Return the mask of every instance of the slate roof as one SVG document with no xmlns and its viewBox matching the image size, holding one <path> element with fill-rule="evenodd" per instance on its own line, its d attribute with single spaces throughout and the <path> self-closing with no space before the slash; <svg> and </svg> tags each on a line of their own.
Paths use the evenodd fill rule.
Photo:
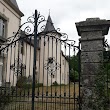
<svg viewBox="0 0 110 110">
<path fill-rule="evenodd" d="M 47 21 L 45 28 L 43 32 L 48 32 L 55 31 L 55 29 L 51 18 L 49 14 Z"/>
<path fill-rule="evenodd" d="M 19 8 L 16 0 L 10 0 L 14 5 L 15 6 L 17 6 L 15 7 L 19 9 Z"/>
<path fill-rule="evenodd" d="M 20 11 L 16 0 L 2 0 L 9 5 L 16 13 L 18 13 L 21 17 L 25 15 Z"/>
</svg>

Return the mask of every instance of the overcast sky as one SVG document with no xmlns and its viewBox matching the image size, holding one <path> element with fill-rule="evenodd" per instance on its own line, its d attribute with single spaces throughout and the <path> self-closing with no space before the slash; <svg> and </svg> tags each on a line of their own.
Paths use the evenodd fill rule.
<svg viewBox="0 0 110 110">
<path fill-rule="evenodd" d="M 96 17 L 100 17 L 101 19 L 105 19 L 110 20 L 110 0 L 17 0 L 17 2 L 21 11 L 23 12 L 25 16 L 22 19 L 22 23 L 25 22 L 28 17 L 33 14 L 35 9 L 36 9 L 43 15 L 47 18 L 49 14 L 49 8 L 50 10 L 50 14 L 55 27 L 56 28 L 60 28 L 62 33 L 63 32 L 64 32 L 68 34 L 70 40 L 71 39 L 78 41 L 79 37 L 76 30 L 75 23 L 76 22 L 82 21 L 86 20 L 86 18 Z M 110 39 L 110 34 L 105 38 Z M 109 39 L 109 43 L 110 45 L 110 41 Z"/>
</svg>

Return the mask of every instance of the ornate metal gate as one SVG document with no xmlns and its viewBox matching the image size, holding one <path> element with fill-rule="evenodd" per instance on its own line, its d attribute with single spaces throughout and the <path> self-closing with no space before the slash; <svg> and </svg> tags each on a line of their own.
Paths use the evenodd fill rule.
<svg viewBox="0 0 110 110">
<path fill-rule="evenodd" d="M 28 18 L 27 22 L 20 26 L 19 30 L 18 31 L 15 35 L 10 38 L 7 39 L 5 43 L 1 44 L 0 55 L 1 64 L 0 66 L 1 70 L 0 75 L 1 75 L 0 84 L 0 110 L 51 110 L 49 109 L 58 110 L 76 110 L 80 109 L 80 85 L 80 50 L 80 46 L 75 46 L 75 41 L 73 40 L 68 40 L 68 36 L 65 34 L 60 32 L 54 28 L 50 15 L 49 14 L 48 20 L 44 20 L 46 19 L 35 11 L 35 15 L 32 15 L 34 16 Z M 32 24 L 34 27 L 34 31 L 32 30 L 33 26 L 29 27 L 27 24 Z M 24 31 L 21 31 L 21 28 L 25 25 Z M 41 24 L 46 21 L 46 26 L 45 26 Z M 41 27 L 40 29 L 38 28 Z"/>
</svg>

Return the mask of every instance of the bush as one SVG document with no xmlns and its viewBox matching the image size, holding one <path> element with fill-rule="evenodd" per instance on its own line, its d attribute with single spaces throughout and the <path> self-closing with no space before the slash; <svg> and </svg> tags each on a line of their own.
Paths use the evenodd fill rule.
<svg viewBox="0 0 110 110">
<path fill-rule="evenodd" d="M 77 71 L 71 70 L 70 72 L 70 76 L 69 77 L 71 82 L 78 82 L 79 80 L 79 73 Z"/>
<path fill-rule="evenodd" d="M 36 83 L 35 86 L 35 88 L 42 87 L 43 87 L 43 83 Z"/>
<path fill-rule="evenodd" d="M 23 89 L 31 89 L 32 87 L 32 83 L 30 84 L 27 83 L 23 85 Z"/>
<path fill-rule="evenodd" d="M 15 86 L 11 86 L 11 91 L 13 94 L 15 90 L 16 92 L 16 87 Z"/>
<path fill-rule="evenodd" d="M 32 87 L 32 82 L 28 82 L 28 78 L 26 76 L 22 76 L 18 78 L 16 85 L 17 88 L 27 89 L 31 89 Z M 36 83 L 35 86 L 35 88 L 42 87 L 43 85 L 43 83 Z"/>
<path fill-rule="evenodd" d="M 27 83 L 26 85 L 25 83 L 23 88 L 26 89 L 32 89 L 32 83 L 30 84 Z M 35 86 L 35 88 L 42 87 L 43 85 L 43 83 L 36 83 Z"/>
<path fill-rule="evenodd" d="M 66 86 L 66 84 L 58 84 L 56 80 L 55 82 L 52 82 L 54 83 L 50 86 Z"/>
<path fill-rule="evenodd" d="M 59 85 L 56 80 L 55 82 L 53 82 L 52 86 L 58 86 Z"/>
<path fill-rule="evenodd" d="M 5 106 L 11 102 L 10 97 L 8 94 L 0 94 L 0 110 L 4 110 Z"/>
<path fill-rule="evenodd" d="M 26 86 L 27 82 L 27 77 L 25 76 L 20 76 L 17 81 L 16 86 L 16 87 L 20 88 L 24 88 Z"/>
</svg>

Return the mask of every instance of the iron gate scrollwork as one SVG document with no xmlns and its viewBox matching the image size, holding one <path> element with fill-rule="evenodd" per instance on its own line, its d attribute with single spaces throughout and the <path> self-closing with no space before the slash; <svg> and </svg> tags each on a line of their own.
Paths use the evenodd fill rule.
<svg viewBox="0 0 110 110">
<path fill-rule="evenodd" d="M 0 53 L 0 59 L 3 65 L 1 70 L 2 70 L 0 74 L 1 74 L 2 78 L 0 79 L 2 84 L 0 86 L 0 109 L 7 110 L 48 110 L 52 109 L 57 110 L 76 110 L 80 109 L 80 61 L 80 46 L 75 46 L 75 41 L 73 40 L 69 40 L 67 34 L 63 33 L 60 32 L 59 27 L 56 31 L 55 29 L 50 16 L 49 14 L 48 20 L 44 20 L 46 18 L 36 11 L 35 10 L 35 14 L 27 19 L 27 22 L 20 26 L 18 30 L 15 34 L 15 35 L 7 39 L 5 43 L 1 44 Z M 76 68 L 74 62 L 75 62 L 77 66 Z M 26 24 L 31 24 L 32 26 L 28 25 Z M 45 23 L 46 21 L 46 25 L 44 25 Z M 20 30 L 22 29 L 23 31 Z"/>
</svg>

